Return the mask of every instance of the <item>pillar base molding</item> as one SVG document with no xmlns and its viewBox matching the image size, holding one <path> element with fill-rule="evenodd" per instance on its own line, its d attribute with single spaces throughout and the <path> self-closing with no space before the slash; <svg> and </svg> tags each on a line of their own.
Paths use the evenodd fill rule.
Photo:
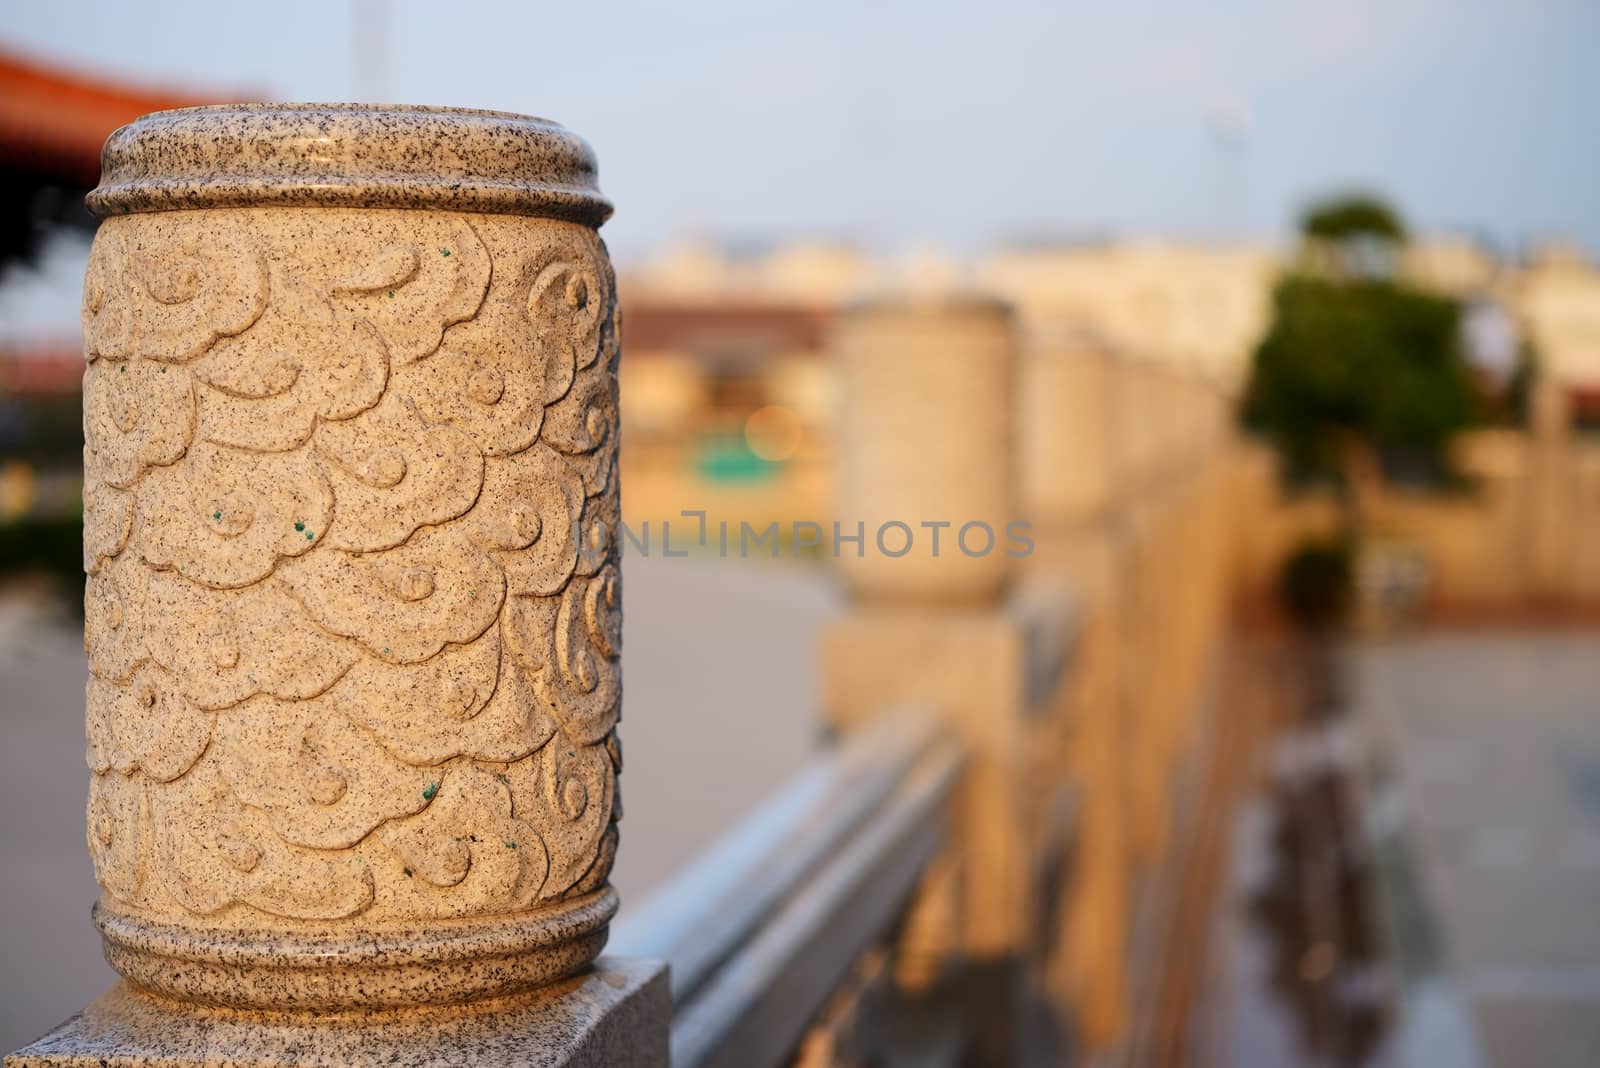
<svg viewBox="0 0 1600 1068">
<path fill-rule="evenodd" d="M 506 918 L 398 924 L 386 932 L 342 932 L 335 928 L 316 934 L 205 931 L 153 923 L 117 913 L 102 902 L 93 909 L 109 963 L 124 976 L 151 994 L 220 1007 L 275 1011 L 323 1011 L 356 1008 L 385 1009 L 511 996 L 579 972 L 600 953 L 619 900 L 610 886 L 581 898 Z"/>
<path fill-rule="evenodd" d="M 122 981 L 72 1019 L 3 1061 L 5 1068 L 222 1068 L 242 1064 L 256 1068 L 337 1068 L 357 1064 L 380 1064 L 402 1068 L 475 1064 L 527 1068 L 667 1068 L 671 1003 L 666 964 L 657 961 L 607 956 L 581 974 L 521 996 L 446 1007 L 320 1014 L 265 1013 L 201 1008 L 148 996 Z"/>
</svg>

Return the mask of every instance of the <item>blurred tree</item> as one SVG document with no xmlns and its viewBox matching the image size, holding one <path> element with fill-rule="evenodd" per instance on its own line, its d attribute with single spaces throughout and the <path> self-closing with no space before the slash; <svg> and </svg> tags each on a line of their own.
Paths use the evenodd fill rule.
<svg viewBox="0 0 1600 1068">
<path fill-rule="evenodd" d="M 1289 556 L 1279 577 L 1279 599 L 1292 621 L 1311 634 L 1323 634 L 1345 620 L 1350 610 L 1353 591 L 1353 549 L 1346 541 L 1307 541 Z"/>
<path fill-rule="evenodd" d="M 1351 194 L 1320 202 L 1311 206 L 1302 216 L 1301 231 L 1306 237 L 1336 241 L 1364 237 L 1380 237 L 1399 244 L 1406 239 L 1406 229 L 1399 215 L 1385 202 L 1373 195 Z"/>
<path fill-rule="evenodd" d="M 1381 471 L 1395 481 L 1439 483 L 1451 477 L 1445 450 L 1450 438 L 1472 422 L 1477 404 L 1472 377 L 1462 352 L 1459 325 L 1461 310 L 1457 301 L 1419 290 L 1396 276 L 1406 230 L 1398 214 L 1375 198 L 1359 196 L 1325 202 L 1308 210 L 1302 222 L 1302 255 L 1275 287 L 1272 325 L 1255 351 L 1243 408 L 1244 424 L 1272 441 L 1284 457 L 1291 481 L 1332 480 L 1353 493 Z"/>
</svg>

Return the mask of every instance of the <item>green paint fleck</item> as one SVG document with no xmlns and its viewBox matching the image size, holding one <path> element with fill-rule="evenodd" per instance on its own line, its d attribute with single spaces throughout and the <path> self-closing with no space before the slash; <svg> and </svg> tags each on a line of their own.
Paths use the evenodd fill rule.
<svg viewBox="0 0 1600 1068">
<path fill-rule="evenodd" d="M 394 299 L 396 295 L 394 290 L 388 291 L 388 296 L 390 299 Z"/>
<path fill-rule="evenodd" d="M 218 521 L 222 518 L 222 514 L 219 510 L 213 513 L 213 519 Z"/>
<path fill-rule="evenodd" d="M 517 843 L 513 840 L 507 840 L 503 843 L 507 849 L 513 850 L 517 850 Z"/>
<path fill-rule="evenodd" d="M 386 655 L 390 654 L 391 651 L 389 647 L 383 647 L 382 653 Z"/>
<path fill-rule="evenodd" d="M 408 866 L 403 867 L 403 872 L 405 876 L 409 878 L 413 876 L 413 870 Z"/>
<path fill-rule="evenodd" d="M 509 786 L 510 782 L 508 776 L 503 772 L 496 772 L 495 777 L 503 784 Z"/>
<path fill-rule="evenodd" d="M 422 791 L 422 795 L 425 800 L 430 801 L 435 797 L 440 787 L 440 783 L 436 781 L 428 784 Z"/>
<path fill-rule="evenodd" d="M 167 367 L 163 365 L 160 369 L 160 373 L 164 374 L 167 373 Z"/>
<path fill-rule="evenodd" d="M 305 528 L 305 524 L 302 522 L 294 522 L 294 529 L 297 531 L 303 531 Z"/>
<path fill-rule="evenodd" d="M 305 534 L 305 539 L 309 541 L 314 539 L 314 532 L 308 531 Z"/>
<path fill-rule="evenodd" d="M 451 251 L 447 248 L 441 248 L 441 255 L 444 257 L 448 257 L 451 255 Z"/>
<path fill-rule="evenodd" d="M 127 368 L 126 364 L 119 365 L 119 373 L 125 373 Z"/>
</svg>

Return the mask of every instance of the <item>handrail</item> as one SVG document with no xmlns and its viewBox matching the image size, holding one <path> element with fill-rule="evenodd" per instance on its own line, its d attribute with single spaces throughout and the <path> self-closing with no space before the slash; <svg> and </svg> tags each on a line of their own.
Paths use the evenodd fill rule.
<svg viewBox="0 0 1600 1068">
<path fill-rule="evenodd" d="M 674 998 L 673 1063 L 678 1066 L 783 1064 L 810 1018 L 867 945 L 892 922 L 942 841 L 940 817 L 966 755 L 962 745 L 941 728 L 940 718 L 924 708 L 907 708 L 849 736 L 613 928 L 615 952 L 669 960 Z"/>
<path fill-rule="evenodd" d="M 674 999 L 680 1002 L 692 996 L 710 971 L 748 936 L 784 897 L 809 875 L 889 794 L 940 734 L 936 718 L 924 710 L 907 708 L 859 731 L 825 754 L 634 909 L 625 909 L 612 927 L 611 952 L 669 961 Z"/>
</svg>

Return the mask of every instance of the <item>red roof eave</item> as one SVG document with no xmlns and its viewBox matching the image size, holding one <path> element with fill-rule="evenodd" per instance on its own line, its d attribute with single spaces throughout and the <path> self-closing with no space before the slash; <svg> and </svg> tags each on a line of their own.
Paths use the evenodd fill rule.
<svg viewBox="0 0 1600 1068">
<path fill-rule="evenodd" d="M 0 52 L 0 166 L 55 178 L 67 183 L 90 188 L 98 181 L 101 148 L 111 132 L 141 115 L 160 110 L 235 100 L 239 97 L 135 88 L 60 70 Z"/>
</svg>

